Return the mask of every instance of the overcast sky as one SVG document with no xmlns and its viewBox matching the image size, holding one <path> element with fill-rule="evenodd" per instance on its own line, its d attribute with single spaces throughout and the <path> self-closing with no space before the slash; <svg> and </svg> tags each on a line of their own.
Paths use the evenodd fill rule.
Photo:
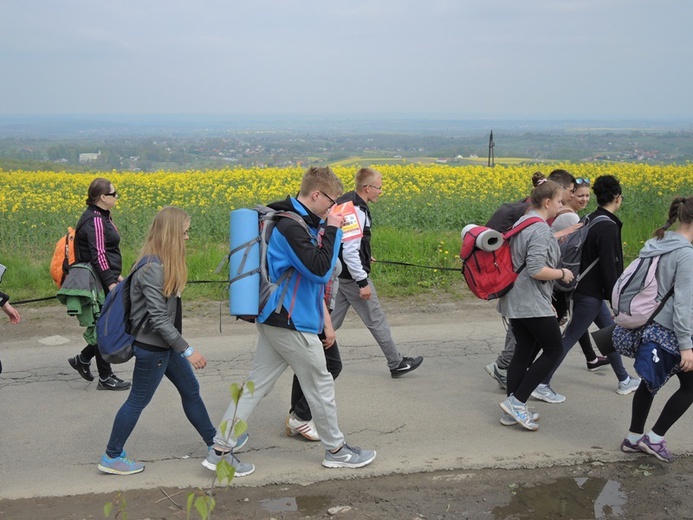
<svg viewBox="0 0 693 520">
<path fill-rule="evenodd" d="M 0 0 L 0 114 L 159 114 L 163 113 L 208 114 L 402 115 L 492 118 L 693 118 L 693 1 L 686 0 L 111 0 Z"/>
</svg>

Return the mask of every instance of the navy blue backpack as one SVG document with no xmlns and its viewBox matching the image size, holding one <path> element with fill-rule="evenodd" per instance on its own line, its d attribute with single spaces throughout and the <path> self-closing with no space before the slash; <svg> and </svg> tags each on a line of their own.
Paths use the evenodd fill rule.
<svg viewBox="0 0 693 520">
<path fill-rule="evenodd" d="M 107 296 L 96 324 L 96 332 L 99 351 L 106 362 L 114 364 L 125 363 L 134 355 L 133 345 L 136 335 L 147 317 L 146 313 L 135 328 L 131 330 L 129 317 L 131 308 L 130 292 L 133 274 L 140 268 L 153 259 L 143 258 L 133 271 L 110 292 Z"/>
</svg>

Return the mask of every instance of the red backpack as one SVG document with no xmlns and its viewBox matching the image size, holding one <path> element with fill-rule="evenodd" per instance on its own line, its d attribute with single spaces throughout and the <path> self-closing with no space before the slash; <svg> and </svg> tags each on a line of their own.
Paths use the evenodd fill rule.
<svg viewBox="0 0 693 520">
<path fill-rule="evenodd" d="M 474 226 L 463 233 L 460 257 L 463 262 L 462 272 L 468 286 L 474 295 L 483 300 L 490 300 L 502 297 L 509 292 L 525 264 L 515 271 L 512 262 L 509 239 L 531 225 L 545 221 L 539 217 L 533 217 L 525 220 L 504 234 L 497 233 L 485 226 Z M 491 243 L 485 250 L 480 248 L 477 243 L 477 239 L 483 233 L 488 231 L 495 234 Z"/>
</svg>

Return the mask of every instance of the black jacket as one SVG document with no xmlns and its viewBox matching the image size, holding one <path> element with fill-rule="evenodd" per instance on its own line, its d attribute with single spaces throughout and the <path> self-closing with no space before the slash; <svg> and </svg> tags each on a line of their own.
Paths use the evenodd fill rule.
<svg viewBox="0 0 693 520">
<path fill-rule="evenodd" d="M 77 223 L 76 243 L 77 261 L 90 263 L 106 291 L 109 285 L 116 283 L 122 271 L 122 259 L 119 247 L 120 236 L 110 216 L 110 211 L 102 209 L 96 206 L 88 206 Z"/>
<path fill-rule="evenodd" d="M 588 217 L 592 219 L 603 214 L 612 221 L 604 221 L 596 223 L 590 229 L 583 247 L 580 271 L 583 272 L 598 256 L 599 262 L 585 276 L 577 286 L 576 293 L 610 301 L 613 288 L 618 278 L 624 270 L 621 232 L 622 222 L 613 214 L 601 206 Z"/>
<path fill-rule="evenodd" d="M 362 268 L 368 276 L 371 270 L 371 230 L 372 220 L 368 205 L 354 190 L 346 193 L 337 199 L 337 203 L 341 204 L 350 201 L 353 203 L 357 211 L 365 214 L 365 222 L 362 230 L 363 235 L 359 242 L 359 258 Z M 339 257 L 342 264 L 342 270 L 339 277 L 345 279 L 354 279 L 347 264 L 344 260 L 343 255 L 343 246 L 339 253 Z M 358 280 L 359 287 L 364 287 L 367 283 L 367 279 L 363 280 Z"/>
</svg>

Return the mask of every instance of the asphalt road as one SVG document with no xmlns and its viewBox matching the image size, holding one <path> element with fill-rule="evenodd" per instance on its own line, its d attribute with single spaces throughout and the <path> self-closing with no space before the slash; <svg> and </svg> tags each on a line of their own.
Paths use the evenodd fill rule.
<svg viewBox="0 0 693 520">
<path fill-rule="evenodd" d="M 572 351 L 554 379 L 554 388 L 569 397 L 564 404 L 530 403 L 542 415 L 537 433 L 499 424 L 500 404 L 505 395 L 482 367 L 494 360 L 506 333 L 492 303 L 438 303 L 430 301 L 404 311 L 394 302 L 385 303 L 394 334 L 404 355 L 424 355 L 425 361 L 418 370 L 398 380 L 391 378 L 381 351 L 353 312 L 337 335 L 345 368 L 336 382 L 339 424 L 351 444 L 377 450 L 377 459 L 368 467 L 354 470 L 322 468 L 322 445 L 285 436 L 284 423 L 289 405 L 292 372 L 288 369 L 249 419 L 250 442 L 239 454 L 241 459 L 257 465 L 255 474 L 234 480 L 233 486 L 259 486 L 271 483 L 305 484 L 332 479 L 456 469 L 544 467 L 590 461 L 616 461 L 628 459 L 617 448 L 628 427 L 631 397 L 615 394 L 617 380 L 608 366 L 596 373 L 588 373 L 579 347 Z M 12 329 L 5 321 L 0 327 L 0 354 L 5 370 L 0 376 L 0 498 L 67 495 L 155 487 L 209 486 L 213 474 L 201 466 L 206 448 L 185 418 L 176 391 L 168 381 L 163 382 L 126 445 L 128 455 L 147 464 L 144 473 L 126 477 L 103 475 L 95 468 L 107 443 L 114 414 L 127 396 L 127 392 L 96 391 L 96 383 L 86 383 L 67 363 L 67 358 L 82 349 L 81 328 L 58 307 L 22 310 L 23 322 Z M 184 320 L 184 331 L 192 344 L 208 358 L 208 368 L 198 372 L 204 399 L 214 423 L 220 419 L 230 399 L 229 384 L 242 382 L 249 372 L 253 355 L 255 327 L 223 315 L 220 321 L 217 304 L 199 305 L 197 314 Z M 666 437 L 679 456 L 693 452 L 693 440 L 682 423 Z M 652 409 L 654 415 L 677 384 L 663 388 Z M 115 368 L 120 377 L 129 378 L 133 362 Z"/>
</svg>

